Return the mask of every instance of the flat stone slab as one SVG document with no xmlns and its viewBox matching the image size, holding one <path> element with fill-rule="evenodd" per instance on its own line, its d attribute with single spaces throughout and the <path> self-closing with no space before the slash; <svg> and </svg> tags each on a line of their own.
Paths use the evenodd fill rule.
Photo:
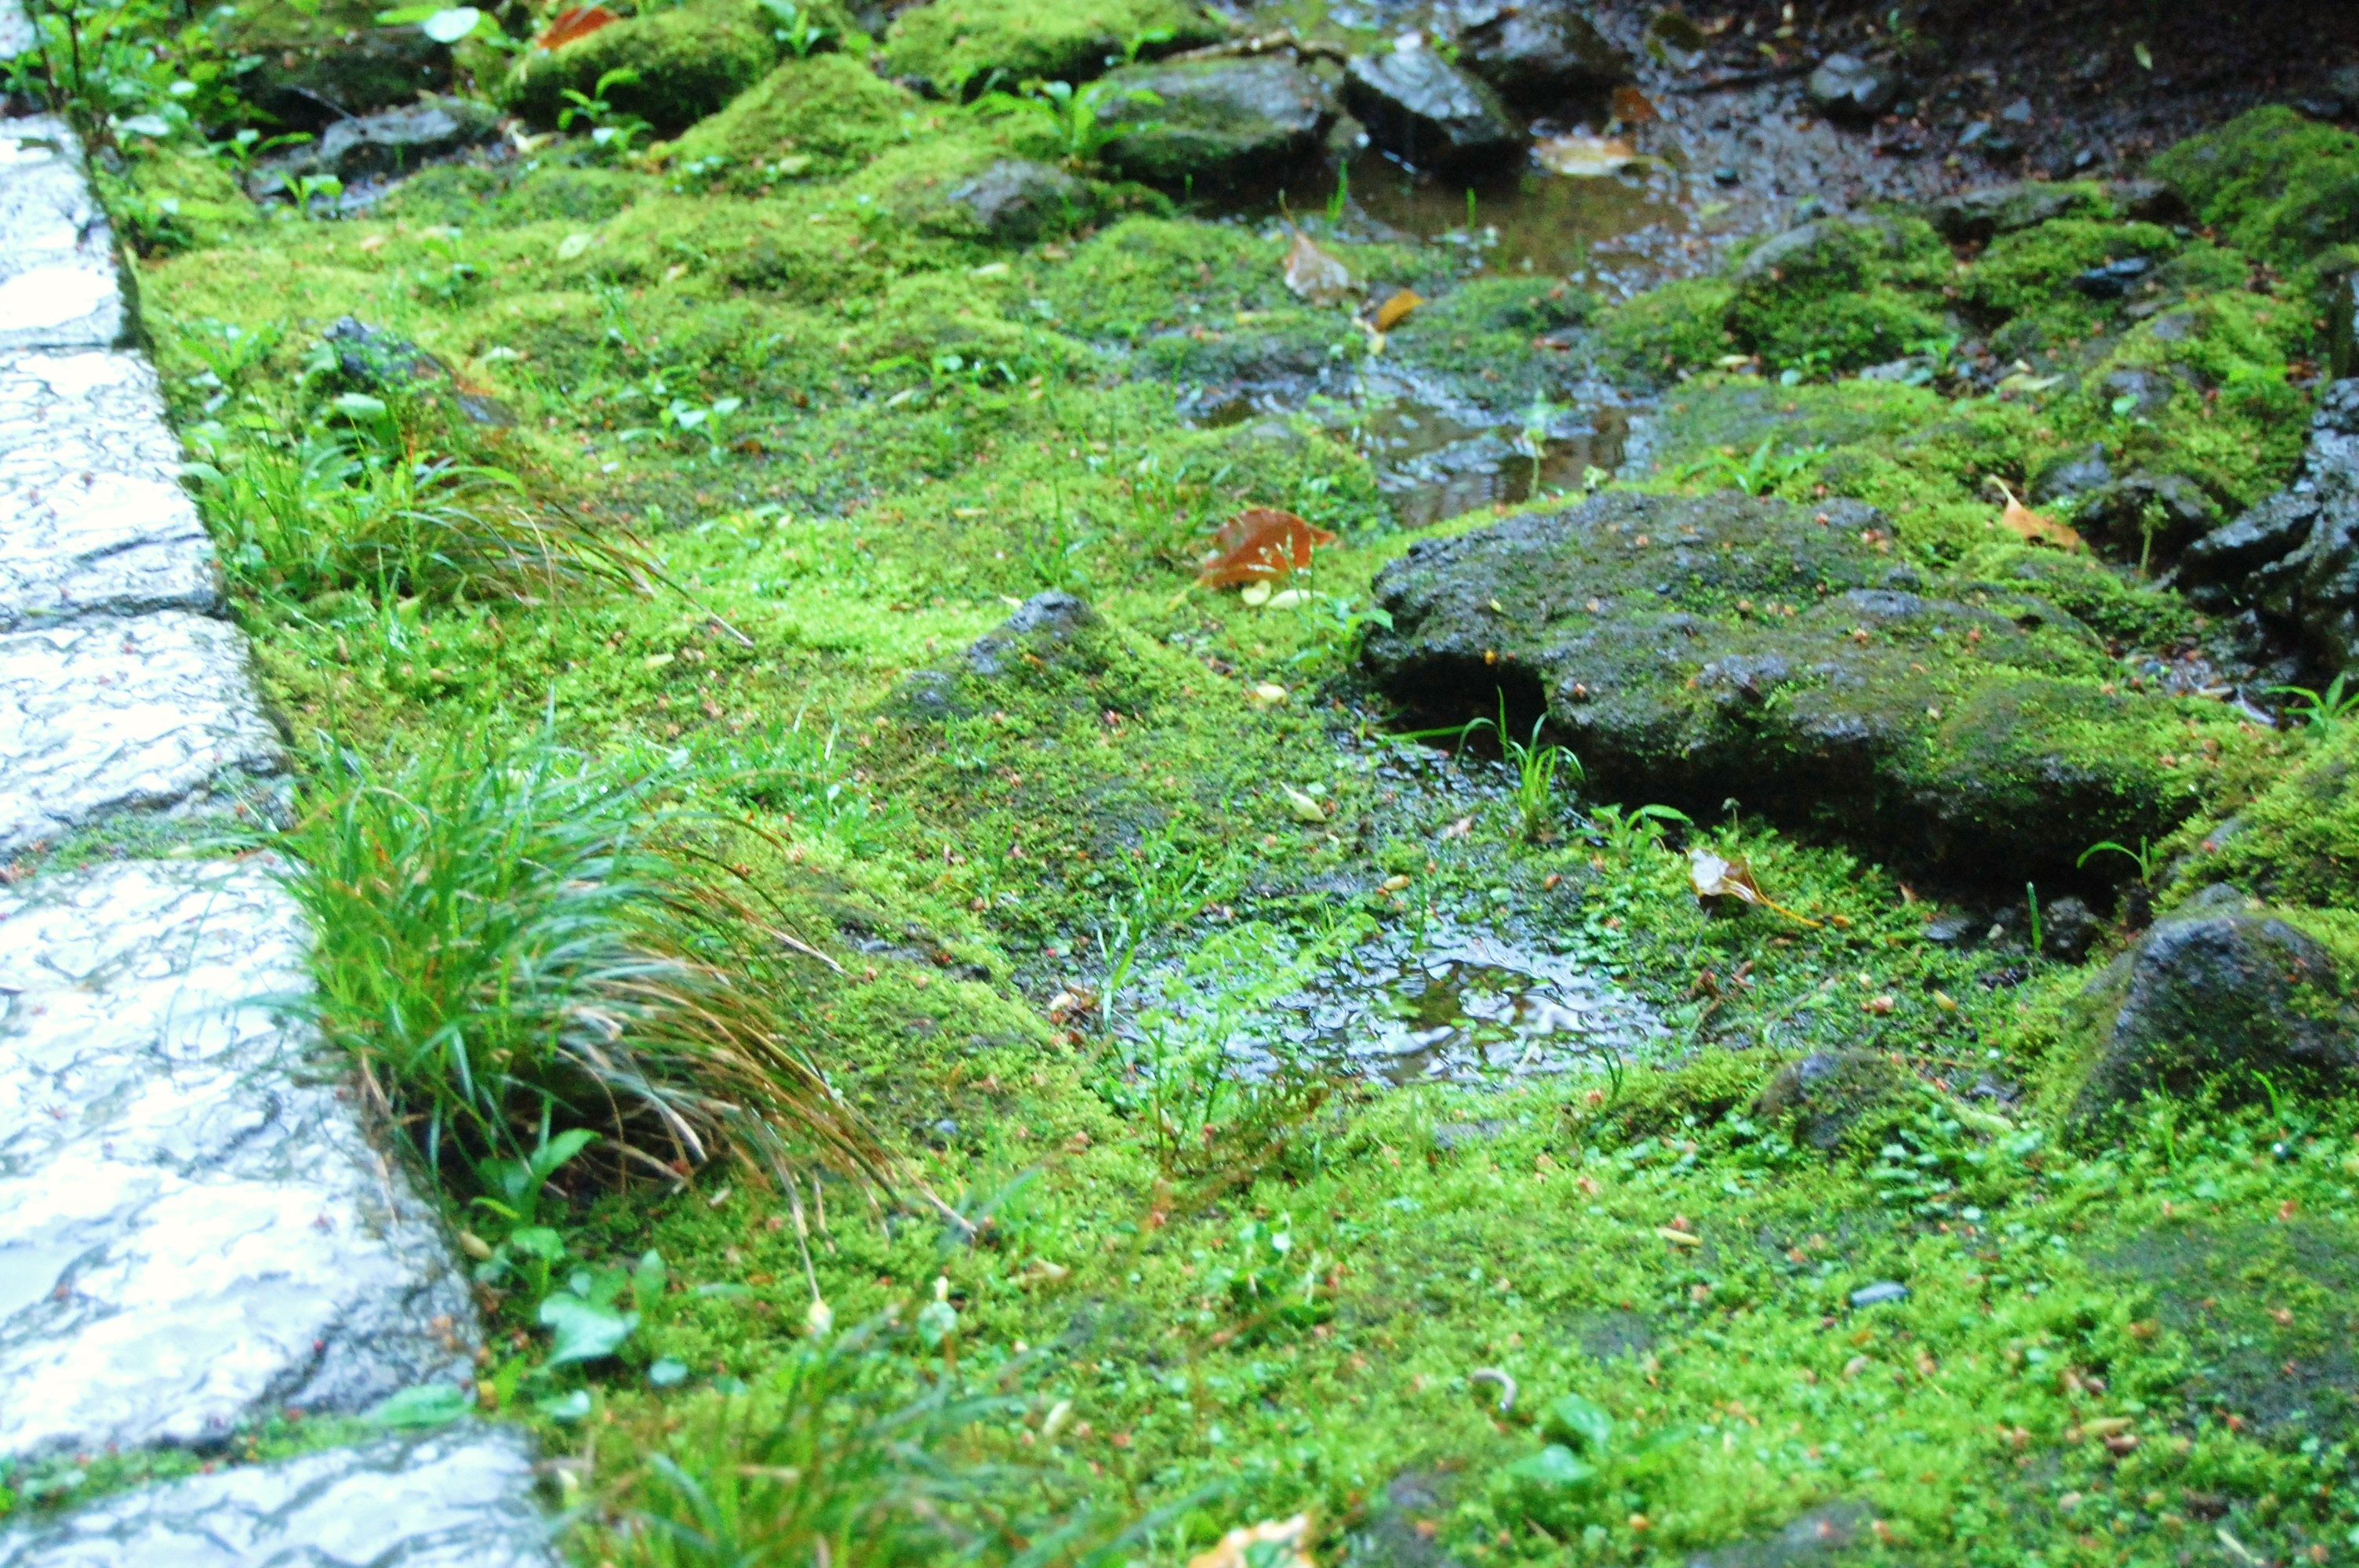
<svg viewBox="0 0 2359 1568">
<path fill-rule="evenodd" d="M 0 859 L 125 810 L 180 815 L 234 809 L 254 777 L 277 773 L 283 763 L 277 734 L 262 714 L 248 680 L 243 634 L 226 622 L 168 610 L 136 618 L 98 617 L 0 634 Z"/>
<path fill-rule="evenodd" d="M 82 178 L 81 148 L 68 125 L 52 115 L 0 121 L 0 349 L 108 347 L 125 338 L 126 318 L 109 225 Z"/>
<path fill-rule="evenodd" d="M 167 427 L 153 373 L 138 356 L 118 351 L 0 354 L 0 631 L 85 613 L 129 614 L 167 608 L 211 612 L 220 604 L 210 542 L 192 503 L 178 481 L 180 445 Z"/>
<path fill-rule="evenodd" d="M 34 40 L 33 28 L 16 0 L 0 0 L 0 59 L 12 59 L 32 48 Z"/>
<path fill-rule="evenodd" d="M 265 860 L 240 863 L 133 861 L 35 879 L 0 896 L 0 1457 L 204 1441 L 271 1409 L 356 1411 L 412 1383 L 463 1380 L 475 1326 L 470 1299 L 430 1210 L 367 1141 L 313 1034 L 281 1013 L 308 987 L 302 920 Z"/>
<path fill-rule="evenodd" d="M 531 1458 L 521 1433 L 471 1424 L 422 1438 L 388 1439 L 357 1449 L 319 1454 L 268 1465 L 237 1468 L 109 1499 L 60 1519 L 0 1534 L 0 1568 L 558 1568 L 549 1523 L 531 1501 Z"/>
</svg>

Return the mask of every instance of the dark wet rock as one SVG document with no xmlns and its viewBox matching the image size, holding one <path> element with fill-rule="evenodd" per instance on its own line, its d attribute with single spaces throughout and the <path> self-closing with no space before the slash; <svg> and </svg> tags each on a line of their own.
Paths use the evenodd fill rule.
<svg viewBox="0 0 2359 1568">
<path fill-rule="evenodd" d="M 1966 911 L 1944 911 L 1929 922 L 1925 933 L 1926 939 L 1936 946 L 1956 948 L 1969 946 L 1983 934 L 1988 921 L 1983 916 Z"/>
<path fill-rule="evenodd" d="M 2073 287 L 2092 299 L 2111 300 L 2123 298 L 2155 271 L 2155 264 L 2150 257 L 2130 256 L 2109 262 L 2076 275 L 2072 280 Z"/>
<path fill-rule="evenodd" d="M 299 149 L 281 165 L 288 172 L 329 172 L 346 179 L 406 173 L 429 161 L 487 141 L 496 133 L 497 112 L 473 99 L 434 96 L 414 104 L 339 121 L 326 128 L 314 145 Z"/>
<path fill-rule="evenodd" d="M 951 189 L 946 200 L 947 217 L 936 216 L 930 226 L 971 229 L 995 243 L 1021 243 L 1064 233 L 1086 222 L 1095 211 L 1095 201 L 1086 183 L 1048 164 L 1027 159 L 1002 158 Z"/>
<path fill-rule="evenodd" d="M 2220 520 L 2217 507 L 2197 483 L 2179 474 L 2155 475 L 2142 470 L 2101 484 L 2081 494 L 2073 516 L 2074 526 L 2083 534 L 2147 560 L 2172 558 L 2196 540 L 2207 535 Z"/>
<path fill-rule="evenodd" d="M 1503 159 L 1520 146 L 1520 131 L 1499 94 L 1488 82 L 1452 64 L 1430 49 L 1414 48 L 1352 58 L 1345 70 L 1344 101 L 1375 143 L 1418 168 L 1457 168 Z"/>
<path fill-rule="evenodd" d="M 2323 944 L 2283 916 L 2252 907 L 2236 889 L 2218 883 L 2160 921 L 2089 985 L 2072 1007 L 2080 1076 L 2071 1110 L 2083 1123 L 2156 1092 L 2188 1095 L 2212 1085 L 2233 1100 L 2257 1100 L 2263 1092 L 2255 1075 L 2267 1073 L 2279 1086 L 2346 1091 L 2359 1059 L 2359 1015 L 2343 997 L 2338 964 Z"/>
<path fill-rule="evenodd" d="M 2330 356 L 2332 373 L 2339 378 L 2359 377 L 2359 271 L 2354 271 L 2334 286 L 2329 306 Z"/>
<path fill-rule="evenodd" d="M 1848 54 L 1839 53 L 1828 56 L 1809 77 L 1805 89 L 1808 102 L 1831 118 L 1857 122 L 1871 121 L 1891 111 L 1903 93 L 1904 81 L 1897 70 L 1888 65 L 1871 62 Z"/>
<path fill-rule="evenodd" d="M 2114 402 L 2128 400 L 2128 406 L 2120 410 L 2123 416 L 2150 416 L 2167 407 L 2178 389 L 2173 378 L 2161 372 L 2136 367 L 2114 371 L 2101 384 Z"/>
<path fill-rule="evenodd" d="M 235 43 L 256 61 L 252 71 L 239 79 L 239 92 L 287 129 L 321 133 L 347 119 L 409 103 L 423 93 L 446 92 L 451 84 L 451 51 L 413 27 L 362 28 L 348 35 L 280 42 L 259 35 L 238 38 Z"/>
<path fill-rule="evenodd" d="M 2296 639 L 2308 657 L 2324 670 L 2339 671 L 2359 664 L 2359 378 L 2330 384 L 2312 419 L 2309 446 L 2288 488 L 2189 547 L 2181 563 L 2182 579 L 2224 607 L 2255 609 L 2265 622 Z"/>
<path fill-rule="evenodd" d="M 1495 1119 L 1476 1121 L 1438 1123 L 1432 1128 L 1431 1136 L 1436 1151 L 1445 1153 L 1452 1153 L 1493 1141 L 1508 1129 L 1510 1123 Z"/>
<path fill-rule="evenodd" d="M 2041 912 L 2041 939 L 2045 956 L 2066 963 L 2078 963 L 2084 957 L 2099 932 L 2101 925 L 2088 904 L 2077 896 L 2066 895 L 2043 905 Z"/>
<path fill-rule="evenodd" d="M 1456 1563 L 1426 1521 L 1448 1512 L 1460 1485 L 1460 1477 L 1445 1470 L 1408 1470 L 1394 1476 L 1386 1486 L 1379 1504 L 1366 1511 L 1365 1522 L 1349 1535 L 1349 1561 L 1357 1568 L 1455 1568 Z"/>
<path fill-rule="evenodd" d="M 2096 491 L 2112 482 L 2114 476 L 2104 447 L 2095 444 L 2054 460 L 2035 472 L 2028 491 L 2035 504 L 2050 504 Z"/>
<path fill-rule="evenodd" d="M 1795 1141 L 1824 1152 L 1835 1150 L 1865 1115 L 1892 1100 L 1908 1083 L 1907 1075 L 1886 1056 L 1864 1050 L 1812 1054 L 1780 1069 L 1762 1089 L 1753 1108 L 1758 1119 L 1788 1127 Z"/>
<path fill-rule="evenodd" d="M 1986 879 L 2067 869 L 2093 838 L 2158 836 L 2193 806 L 2185 784 L 2136 740 L 2156 723 L 2198 722 L 2226 749 L 2252 743 L 2229 722 L 2136 693 L 2106 692 L 2119 672 L 2093 632 L 2054 604 L 2011 585 L 1932 581 L 1921 593 L 1888 587 L 1890 524 L 1875 509 L 1846 500 L 1807 508 L 1737 495 L 1680 496 L 1609 492 L 1576 508 L 1523 515 L 1450 538 L 1421 540 L 1379 577 L 1376 592 L 1393 624 L 1370 634 L 1366 662 L 1403 705 L 1441 721 L 1495 709 L 1500 689 L 1538 703 L 1606 798 L 1658 800 L 1710 812 L 1734 795 L 1748 811 Z"/>
<path fill-rule="evenodd" d="M 1729 1544 L 1690 1557 L 1687 1568 L 1787 1568 L 1830 1560 L 1848 1553 L 1866 1537 L 1874 1515 L 1868 1507 L 1855 1502 L 1839 1501 L 1818 1506 L 1796 1518 L 1775 1533 L 1760 1539 Z"/>
<path fill-rule="evenodd" d="M 1921 210 L 1924 217 L 1952 243 L 1984 243 L 1994 238 L 2061 218 L 2103 216 L 2111 205 L 2107 188 L 2094 182 L 2018 181 L 1971 189 L 1936 200 Z"/>
<path fill-rule="evenodd" d="M 1038 664 L 1070 662 L 1077 657 L 1084 663 L 1095 663 L 1086 645 L 1104 622 L 1088 604 L 1072 594 L 1052 590 L 1035 595 L 1016 610 L 999 628 L 977 640 L 967 652 L 966 665 L 975 675 L 989 679 L 1006 674 L 1019 660 Z"/>
<path fill-rule="evenodd" d="M 1460 60 L 1512 102 L 1537 111 L 1564 108 L 1568 103 L 1632 80 L 1636 70 L 1632 59 L 1602 35 L 1587 16 L 1587 7 L 1566 0 L 1527 0 L 1520 5 L 1484 0 L 1481 5 L 1461 6 Z"/>
<path fill-rule="evenodd" d="M 1129 127 L 1109 147 L 1107 157 L 1118 170 L 1136 178 L 1175 184 L 1186 179 L 1220 181 L 1269 175 L 1317 150 L 1336 112 L 1326 88 L 1288 56 L 1274 54 L 1249 58 L 1217 59 L 1129 68 L 1111 73 L 1109 81 L 1152 96 L 1119 101 L 1109 113 L 1111 123 Z"/>
<path fill-rule="evenodd" d="M 496 399 L 459 386 L 445 362 L 415 343 L 347 316 L 338 319 L 322 336 L 334 356 L 336 375 L 330 387 L 375 394 L 422 393 L 428 395 L 448 395 L 464 417 L 477 426 L 508 427 L 517 423 L 514 413 Z"/>
</svg>

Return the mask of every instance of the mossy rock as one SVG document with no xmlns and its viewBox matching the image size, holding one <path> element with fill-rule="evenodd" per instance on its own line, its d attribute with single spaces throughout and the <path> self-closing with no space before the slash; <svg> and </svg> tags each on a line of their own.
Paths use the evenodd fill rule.
<svg viewBox="0 0 2359 1568">
<path fill-rule="evenodd" d="M 839 53 L 787 59 L 750 89 L 661 150 L 667 163 L 696 186 L 756 193 L 787 179 L 833 179 L 860 168 L 925 125 L 924 104 L 905 88 L 880 79 L 860 60 Z"/>
<path fill-rule="evenodd" d="M 1741 343 L 1775 367 L 1808 363 L 1840 372 L 1898 358 L 1945 330 L 1939 292 L 1955 265 L 1949 251 L 1929 225 L 1916 219 L 1886 218 L 1860 223 L 1824 220 L 1775 236 L 1750 252 L 1736 267 L 1726 323 Z"/>
<path fill-rule="evenodd" d="M 2261 794 L 2237 806 L 2234 817 L 2193 836 L 2192 857 L 2180 872 L 2180 884 L 2227 881 L 2258 890 L 2268 898 L 2299 905 L 2331 905 L 2346 902 L 2359 883 L 2359 724 L 2341 723 L 2322 732 Z"/>
<path fill-rule="evenodd" d="M 1730 284 L 1719 277 L 1680 280 L 1647 292 L 1608 309 L 1600 319 L 1600 339 L 1605 359 L 1618 369 L 1652 379 L 1665 377 L 1680 369 L 1706 366 L 1735 351 L 1737 342 L 1725 319 L 1734 293 Z"/>
<path fill-rule="evenodd" d="M 2359 240 L 2359 135 L 2304 118 L 2288 108 L 2274 105 L 2251 111 L 2217 130 L 2181 143 L 2155 158 L 2150 170 L 2179 190 L 2197 215 L 2234 246 L 2281 268 L 2295 268 L 2332 246 Z"/>
<path fill-rule="evenodd" d="M 1863 1124 L 1900 1099 L 1912 1080 L 1890 1057 L 1872 1051 L 1848 1050 L 1813 1054 L 1781 1068 L 1761 1090 L 1752 1108 L 1756 1119 L 1784 1129 L 1795 1143 L 1831 1152 L 1843 1146 Z"/>
<path fill-rule="evenodd" d="M 2081 851 L 2095 838 L 2159 837 L 2213 796 L 2245 784 L 2259 760 L 2260 741 L 2212 704 L 2123 693 L 2101 639 L 2060 608 L 2027 591 L 1927 579 L 1875 546 L 1891 532 L 1883 515 L 1854 501 L 1803 507 L 1730 493 L 1694 497 L 1610 492 L 1575 509 L 1516 517 L 1454 538 L 1421 540 L 1378 578 L 1376 592 L 1393 624 L 1370 633 L 1366 662 L 1397 701 L 1431 719 L 1461 719 L 1495 710 L 1501 692 L 1545 701 L 1550 723 L 1603 795 L 1715 813 L 1732 796 L 1751 815 L 1843 838 L 1900 860 L 2017 884 L 2031 874 L 2069 874 Z"/>
<path fill-rule="evenodd" d="M 943 96 L 971 96 L 994 85 L 1012 88 L 1027 80 L 1083 81 L 1121 61 L 1131 41 L 1155 37 L 1141 53 L 1153 54 L 1216 42 L 1228 29 L 1184 0 L 937 0 L 899 13 L 886 33 L 883 53 L 885 67 L 892 75 L 919 81 Z"/>
<path fill-rule="evenodd" d="M 1131 178 L 1169 185 L 1268 178 L 1318 148 L 1335 111 L 1329 93 L 1318 81 L 1288 56 L 1270 55 L 1132 67 L 1112 72 L 1107 81 L 1120 94 L 1104 112 L 1109 122 L 1124 128 L 1104 155 L 1113 167 Z"/>
<path fill-rule="evenodd" d="M 2226 1103 L 2255 1103 L 2265 1098 L 2264 1076 L 2275 1089 L 2347 1094 L 2359 1065 L 2359 1010 L 2352 1006 L 2348 970 L 2294 912 L 2264 908 L 2227 884 L 2216 884 L 2160 922 L 2093 980 L 2068 1009 L 2064 1052 L 2054 1066 L 2052 1092 L 2077 1124 L 2091 1126 L 2151 1095 L 2210 1092 Z"/>
<path fill-rule="evenodd" d="M 775 64 L 780 49 L 764 16 L 749 0 L 691 0 L 690 4 L 626 18 L 550 51 L 534 50 L 522 58 L 500 89 L 503 105 L 535 124 L 552 125 L 567 105 L 566 91 L 592 94 L 601 77 L 625 68 L 637 73 L 636 81 L 611 85 L 605 96 L 618 113 L 641 117 L 660 135 L 676 135 L 759 81 Z"/>
<path fill-rule="evenodd" d="M 375 19 L 383 7 L 373 0 L 330 0 L 306 8 L 282 0 L 263 0 L 217 11 L 220 40 L 227 54 L 254 61 L 237 81 L 240 93 L 287 129 L 318 132 L 335 121 L 411 102 L 422 92 L 447 92 L 452 78 L 451 49 L 429 38 L 416 26 L 381 27 Z"/>
</svg>

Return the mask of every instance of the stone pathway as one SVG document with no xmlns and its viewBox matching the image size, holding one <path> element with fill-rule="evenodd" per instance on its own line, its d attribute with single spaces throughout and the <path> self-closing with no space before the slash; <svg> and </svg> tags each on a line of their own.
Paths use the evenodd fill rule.
<svg viewBox="0 0 2359 1568">
<path fill-rule="evenodd" d="M 480 1331 L 464 1278 L 431 1207 L 364 1134 L 339 1066 L 285 1008 L 304 988 L 307 932 L 266 860 L 116 860 L 82 871 L 36 873 L 0 889 L 0 1461 L 67 1464 L 155 1445 L 209 1451 L 266 1416 L 364 1413 L 396 1390 L 426 1382 L 467 1383 Z M 129 343 L 134 310 L 71 132 L 55 118 L 0 119 L 0 866 L 78 834 L 266 809 L 284 790 L 283 746 L 252 687 L 244 637 L 224 617 L 210 542 L 177 477 L 179 456 L 149 366 Z M 0 1568 L 369 1564 L 380 1568 L 552 1568 L 557 1562 L 520 1433 L 473 1422 L 128 1492 L 0 1530 Z M 27 48 L 32 35 L 14 0 L 0 0 L 0 59 Z"/>
</svg>

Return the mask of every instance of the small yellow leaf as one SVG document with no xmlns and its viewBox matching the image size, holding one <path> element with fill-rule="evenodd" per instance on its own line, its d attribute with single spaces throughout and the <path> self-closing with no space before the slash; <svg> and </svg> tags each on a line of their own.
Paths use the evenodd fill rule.
<svg viewBox="0 0 2359 1568">
<path fill-rule="evenodd" d="M 1657 1236 L 1676 1246 L 1690 1248 L 1701 1248 L 1703 1244 L 1702 1238 L 1693 1233 L 1667 1227 L 1657 1227 Z"/>
<path fill-rule="evenodd" d="M 1422 297 L 1408 288 L 1399 288 L 1379 306 L 1374 318 L 1374 326 L 1378 333 L 1388 332 L 1426 301 Z"/>
<path fill-rule="evenodd" d="M 1275 683 L 1264 682 L 1252 687 L 1250 693 L 1251 698 L 1259 706 L 1275 706 L 1287 703 L 1288 696 L 1287 688 Z"/>
<path fill-rule="evenodd" d="M 2027 543 L 2049 546 L 2072 552 L 2086 553 L 2088 547 L 2084 539 L 2073 529 L 2027 507 L 2001 481 L 1993 480 L 2005 496 L 2006 503 L 2000 519 L 2000 524 Z"/>
<path fill-rule="evenodd" d="M 1279 788 L 1286 800 L 1289 812 L 1298 820 L 1308 823 L 1324 823 L 1327 819 L 1326 810 L 1318 800 L 1292 786 L 1281 784 Z"/>
</svg>

